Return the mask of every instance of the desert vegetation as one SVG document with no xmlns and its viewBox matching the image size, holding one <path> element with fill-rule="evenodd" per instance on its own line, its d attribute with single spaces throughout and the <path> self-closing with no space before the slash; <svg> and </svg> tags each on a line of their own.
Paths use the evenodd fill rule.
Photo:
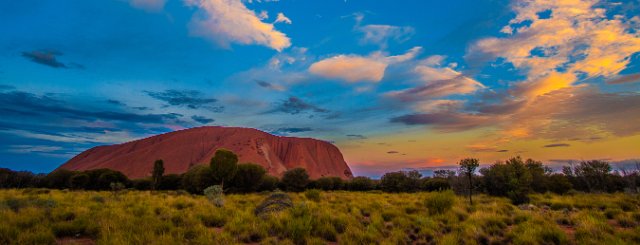
<svg viewBox="0 0 640 245">
<path fill-rule="evenodd" d="M 637 195 L 618 194 L 594 194 L 580 193 L 560 195 L 551 193 L 530 195 L 530 204 L 513 205 L 509 199 L 482 194 L 474 196 L 474 203 L 470 206 L 466 196 L 457 196 L 452 191 L 403 193 L 331 191 L 309 190 L 305 192 L 267 192 L 225 195 L 225 206 L 218 206 L 204 195 L 193 195 L 183 191 L 136 191 L 132 190 L 110 191 L 28 189 L 0 190 L 0 244 L 39 244 L 70 243 L 93 244 L 227 244 L 250 243 L 273 244 L 466 244 L 625 244 L 640 242 L 640 200 Z"/>
<path fill-rule="evenodd" d="M 613 171 L 606 161 L 585 161 L 575 165 L 566 165 L 560 173 L 552 171 L 540 162 L 518 157 L 480 167 L 478 159 L 462 159 L 459 171 L 439 170 L 427 178 L 416 171 L 387 172 L 378 180 L 362 177 L 346 180 L 336 177 L 324 177 L 312 180 L 303 168 L 295 168 L 285 172 L 281 178 L 268 175 L 260 165 L 240 162 L 232 151 L 219 150 L 208 165 L 196 165 L 183 175 L 164 174 L 163 160 L 156 160 L 148 178 L 131 180 L 119 172 L 107 169 L 72 171 L 60 169 L 46 175 L 0 169 L 0 200 L 0 244 L 98 243 L 111 244 L 223 244 L 246 243 L 281 244 L 369 244 L 373 243 L 390 244 L 611 244 L 640 243 L 640 179 L 638 170 Z"/>
</svg>

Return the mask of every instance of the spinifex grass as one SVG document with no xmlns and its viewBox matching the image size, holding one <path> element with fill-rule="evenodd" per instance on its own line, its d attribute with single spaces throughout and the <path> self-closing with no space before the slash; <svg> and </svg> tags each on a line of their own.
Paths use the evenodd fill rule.
<svg viewBox="0 0 640 245">
<path fill-rule="evenodd" d="M 177 192 L 157 192 L 125 191 L 120 193 L 80 191 L 36 191 L 28 190 L 0 190 L 0 244 L 52 244 L 62 241 L 89 241 L 102 244 L 214 244 L 258 243 L 269 244 L 323 244 L 335 242 L 342 244 L 404 244 L 419 243 L 460 244 L 508 243 L 521 244 L 605 244 L 640 243 L 640 197 L 623 194 L 532 195 L 532 205 L 513 206 L 508 199 L 480 195 L 475 198 L 474 206 L 470 206 L 464 197 L 456 197 L 449 193 L 428 193 L 394 194 L 375 192 L 352 192 L 288 193 L 294 205 L 286 210 L 259 215 L 255 215 L 255 209 L 270 193 L 226 195 L 224 207 L 216 207 L 203 196 L 194 196 Z"/>
</svg>

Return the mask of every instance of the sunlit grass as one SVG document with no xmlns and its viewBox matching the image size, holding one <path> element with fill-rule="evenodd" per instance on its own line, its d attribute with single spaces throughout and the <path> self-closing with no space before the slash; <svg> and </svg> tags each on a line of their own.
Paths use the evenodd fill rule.
<svg viewBox="0 0 640 245">
<path fill-rule="evenodd" d="M 274 244 L 325 244 L 329 243 L 352 244 L 461 244 L 513 243 L 518 244 L 617 244 L 640 243 L 640 198 L 636 195 L 617 194 L 533 195 L 531 205 L 513 206 L 508 199 L 481 195 L 474 197 L 474 206 L 469 206 L 466 198 L 455 196 L 451 193 L 406 193 L 394 194 L 378 192 L 333 192 L 315 191 L 304 193 L 288 193 L 293 201 L 293 208 L 257 216 L 254 210 L 270 193 L 226 195 L 224 207 L 217 207 L 203 196 L 194 196 L 180 192 L 159 192 L 127 191 L 117 194 L 109 192 L 43 190 L 19 190 L 0 190 L 0 244 L 53 244 L 57 241 L 76 241 L 87 240 L 102 244 L 228 244 L 251 243 Z"/>
</svg>

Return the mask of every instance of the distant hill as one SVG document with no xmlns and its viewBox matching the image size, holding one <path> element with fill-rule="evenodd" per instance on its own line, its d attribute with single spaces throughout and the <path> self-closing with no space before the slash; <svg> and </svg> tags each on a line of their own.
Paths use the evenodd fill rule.
<svg viewBox="0 0 640 245">
<path fill-rule="evenodd" d="M 107 168 L 119 171 L 131 178 L 140 178 L 150 176 L 154 160 L 159 159 L 164 160 L 165 174 L 174 173 L 178 174 L 186 172 L 190 167 L 200 164 L 208 164 L 217 149 L 224 148 L 231 150 L 239 156 L 239 163 L 250 162 L 262 165 L 270 175 L 281 176 L 286 170 L 298 167 L 305 168 L 313 179 L 325 176 L 336 176 L 345 179 L 353 177 L 352 173 L 338 148 L 330 143 L 316 139 L 275 136 L 256 129 L 248 128 L 209 126 L 176 131 L 121 144 L 95 147 L 80 153 L 58 168 L 73 170 L 85 170 L 103 168 Z"/>
</svg>

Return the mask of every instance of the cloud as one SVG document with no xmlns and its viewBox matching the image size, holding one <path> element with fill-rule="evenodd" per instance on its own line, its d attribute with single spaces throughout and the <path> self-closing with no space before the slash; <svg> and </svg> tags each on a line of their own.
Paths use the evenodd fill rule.
<svg viewBox="0 0 640 245">
<path fill-rule="evenodd" d="M 467 94 L 472 93 L 479 89 L 485 87 L 477 81 L 461 75 L 451 79 L 434 81 L 427 84 L 399 91 L 395 91 L 389 92 L 384 95 L 402 101 L 417 101 L 442 97 L 457 94 Z"/>
<path fill-rule="evenodd" d="M 271 134 L 278 135 L 286 136 L 290 134 L 292 134 L 304 132 L 308 132 L 313 131 L 313 129 L 309 127 L 287 127 L 283 128 L 279 128 L 274 130 L 269 131 Z"/>
<path fill-rule="evenodd" d="M 163 10 L 166 2 L 166 0 L 129 0 L 129 4 L 133 7 L 137 8 L 142 9 L 149 12 L 159 12 Z"/>
<path fill-rule="evenodd" d="M 360 140 L 367 139 L 367 137 L 363 135 L 357 134 L 350 134 L 346 135 L 346 136 L 351 139 L 356 139 Z"/>
<path fill-rule="evenodd" d="M 206 124 L 216 121 L 213 119 L 201 116 L 195 115 L 191 117 L 193 120 L 202 124 Z"/>
<path fill-rule="evenodd" d="M 374 53 L 366 57 L 357 55 L 339 55 L 324 59 L 314 63 L 309 68 L 310 73 L 326 78 L 342 80 L 349 82 L 378 82 L 383 79 L 386 68 L 390 65 L 407 61 L 415 58 L 421 51 L 422 47 L 414 47 L 404 54 L 395 56 L 385 56 L 379 52 Z"/>
<path fill-rule="evenodd" d="M 280 85 L 271 83 L 263 80 L 255 80 L 256 84 L 257 84 L 262 87 L 268 89 L 278 91 L 285 91 L 286 89 L 285 87 Z"/>
<path fill-rule="evenodd" d="M 11 85 L 0 84 L 0 91 L 5 90 L 11 90 L 15 89 L 15 87 Z"/>
<path fill-rule="evenodd" d="M 123 106 L 126 105 L 122 102 L 118 100 L 110 99 L 109 99 L 105 101 L 107 102 L 107 103 L 119 106 Z"/>
<path fill-rule="evenodd" d="M 419 64 L 414 67 L 413 71 L 423 83 L 417 86 L 399 91 L 391 91 L 385 94 L 385 96 L 404 102 L 427 100 L 457 94 L 468 94 L 476 92 L 477 90 L 485 88 L 483 84 L 451 68 L 455 67 L 455 63 L 446 64 L 443 62 L 446 57 L 438 55 L 434 55 L 422 60 Z"/>
<path fill-rule="evenodd" d="M 619 84 L 628 83 L 639 82 L 640 80 L 640 73 L 634 73 L 636 74 L 622 75 L 621 75 L 610 80 L 605 83 L 609 84 Z"/>
<path fill-rule="evenodd" d="M 176 106 L 186 107 L 191 109 L 195 109 L 204 108 L 216 112 L 220 112 L 224 110 L 224 106 L 211 106 L 217 102 L 217 99 L 213 98 L 205 98 L 203 94 L 196 90 L 181 90 L 169 89 L 161 92 L 143 91 L 148 95 L 153 98 L 168 103 L 169 105 Z"/>
<path fill-rule="evenodd" d="M 87 102 L 80 102 L 76 101 L 72 103 L 53 97 L 55 95 L 40 95 L 19 91 L 0 92 L 0 113 L 4 116 L 0 117 L 0 134 L 9 135 L 30 139 L 78 144 L 113 143 L 119 143 L 149 134 L 151 128 L 156 128 L 160 125 L 166 125 L 183 124 L 180 120 L 182 115 L 174 113 L 156 114 L 139 114 L 121 110 L 121 107 L 116 110 L 100 109 L 104 104 L 100 103 L 93 105 Z"/>
<path fill-rule="evenodd" d="M 631 21 L 620 15 L 608 15 L 605 9 L 600 7 L 595 0 L 563 1 L 554 1 L 536 0 L 518 2 L 512 6 L 517 15 L 502 30 L 506 37 L 481 39 L 470 47 L 467 57 L 469 60 L 503 58 L 515 67 L 526 71 L 527 77 L 526 81 L 516 89 L 520 95 L 530 98 L 571 86 L 584 77 L 612 77 L 629 65 L 631 55 L 640 51 L 640 35 L 633 31 L 630 25 Z M 546 11 L 550 13 L 547 19 L 539 14 Z"/>
<path fill-rule="evenodd" d="M 400 152 L 396 151 L 388 151 L 387 154 L 397 154 Z"/>
<path fill-rule="evenodd" d="M 297 97 L 292 96 L 285 100 L 274 110 L 277 111 L 282 112 L 294 115 L 299 114 L 305 112 L 309 112 L 326 113 L 330 111 L 308 103 Z"/>
<path fill-rule="evenodd" d="M 547 148 L 562 147 L 569 147 L 570 145 L 571 144 L 561 143 L 555 143 L 557 144 L 552 144 L 544 145 L 543 147 Z"/>
<path fill-rule="evenodd" d="M 385 49 L 390 41 L 394 41 L 397 43 L 402 43 L 410 39 L 415 33 L 415 28 L 408 26 L 402 26 L 384 25 L 378 24 L 362 25 L 362 21 L 365 15 L 358 13 L 354 15 L 356 20 L 356 25 L 354 29 L 359 32 L 363 35 L 360 41 L 363 44 L 375 44 Z"/>
<path fill-rule="evenodd" d="M 481 126 L 486 126 L 487 123 L 492 122 L 491 116 L 476 114 L 471 114 L 455 112 L 437 112 L 435 113 L 409 114 L 392 118 L 389 120 L 394 123 L 402 123 L 406 125 L 433 125 L 438 130 L 444 132 L 450 132 L 461 131 L 475 128 Z"/>
<path fill-rule="evenodd" d="M 277 17 L 274 23 L 281 23 L 292 24 L 292 21 L 282 13 L 278 13 L 277 16 Z"/>
<path fill-rule="evenodd" d="M 485 127 L 496 132 L 484 141 L 505 143 L 515 139 L 534 138 L 557 140 L 576 139 L 575 135 L 591 135 L 604 138 L 612 135 L 622 137 L 640 133 L 640 118 L 628 116 L 640 114 L 639 108 L 632 106 L 639 103 L 640 94 L 625 92 L 602 92 L 610 90 L 598 88 L 598 84 L 588 84 L 598 76 L 614 84 L 636 81 L 635 74 L 619 77 L 618 73 L 627 67 L 633 54 L 640 52 L 640 34 L 630 26 L 631 21 L 624 16 L 611 14 L 594 1 L 553 1 L 533 0 L 516 2 L 513 6 L 515 16 L 504 29 L 501 37 L 484 38 L 472 44 L 467 51 L 466 62 L 494 61 L 514 67 L 524 78 L 496 91 L 470 81 L 454 86 L 446 86 L 438 83 L 465 75 L 455 72 L 456 63 L 445 64 L 443 56 L 432 56 L 420 62 L 414 70 L 425 84 L 403 90 L 388 92 L 387 96 L 406 102 L 419 101 L 414 107 L 416 112 L 394 117 L 389 121 L 409 125 L 426 125 L 440 131 L 453 132 Z M 486 93 L 476 95 L 480 102 L 473 102 L 473 97 L 468 101 L 451 106 L 444 102 L 431 105 L 427 102 L 448 94 L 470 94 L 482 88 Z M 544 16 L 540 13 L 546 11 L 551 14 Z M 420 103 L 425 103 L 426 108 L 421 108 Z"/>
<path fill-rule="evenodd" d="M 371 43 L 376 44 L 384 48 L 386 48 L 390 40 L 394 40 L 395 42 L 400 43 L 404 42 L 410 39 L 415 32 L 414 28 L 406 26 L 402 27 L 398 26 L 386 25 L 366 25 L 357 29 L 364 34 L 361 40 L 362 43 Z"/>
<path fill-rule="evenodd" d="M 200 10 L 192 17 L 190 25 L 190 30 L 193 35 L 204 37 L 212 40 L 221 46 L 228 48 L 232 42 L 247 45 L 254 44 L 266 46 L 278 51 L 281 51 L 291 45 L 290 39 L 283 33 L 275 29 L 273 24 L 263 22 L 255 12 L 247 8 L 241 0 L 186 0 L 187 5 L 196 7 Z M 280 22 L 287 22 L 288 19 L 283 14 L 280 19 Z M 279 23 L 277 19 L 275 23 Z"/>
<path fill-rule="evenodd" d="M 58 61 L 56 56 L 59 56 L 63 54 L 57 51 L 31 51 L 29 52 L 24 52 L 23 51 L 22 56 L 28 59 L 33 62 L 51 67 L 56 68 L 68 68 L 68 66 L 63 63 L 59 61 Z"/>
</svg>

